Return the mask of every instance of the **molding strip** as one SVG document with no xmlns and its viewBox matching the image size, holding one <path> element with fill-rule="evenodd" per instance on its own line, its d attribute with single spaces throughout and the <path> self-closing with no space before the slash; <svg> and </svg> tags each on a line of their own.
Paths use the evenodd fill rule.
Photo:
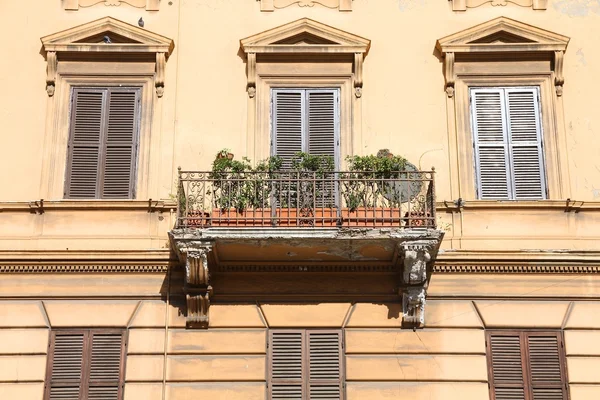
<svg viewBox="0 0 600 400">
<path fill-rule="evenodd" d="M 169 263 L 151 264 L 103 264 L 96 263 L 92 264 L 4 264 L 0 265 L 0 273 L 26 273 L 30 274 L 39 273 L 166 273 L 169 268 Z"/>
<path fill-rule="evenodd" d="M 600 263 L 597 265 L 514 265 L 501 265 L 497 264 L 485 265 L 466 265 L 462 264 L 456 265 L 443 265 L 435 264 L 433 271 L 435 273 L 456 273 L 497 274 L 501 273 L 504 274 L 508 273 L 513 274 L 596 274 L 600 273 Z"/>
</svg>

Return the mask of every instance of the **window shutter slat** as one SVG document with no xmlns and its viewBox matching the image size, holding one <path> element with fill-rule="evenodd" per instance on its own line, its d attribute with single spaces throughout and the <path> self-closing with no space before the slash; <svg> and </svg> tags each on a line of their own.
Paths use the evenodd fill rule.
<svg viewBox="0 0 600 400">
<path fill-rule="evenodd" d="M 308 110 L 308 153 L 315 155 L 327 155 L 333 157 L 336 155 L 337 134 L 337 90 L 307 90 Z"/>
<path fill-rule="evenodd" d="M 562 364 L 560 354 L 560 344 L 558 335 L 554 333 L 543 334 L 537 333 L 531 333 L 527 335 L 527 343 L 533 400 L 562 400 L 566 398 L 563 392 L 563 379 Z"/>
<path fill-rule="evenodd" d="M 477 170 L 479 197 L 483 199 L 508 199 L 510 191 L 507 147 L 505 125 L 503 91 L 499 89 L 473 89 L 471 93 L 471 101 L 473 124 L 475 139 L 475 150 Z"/>
<path fill-rule="evenodd" d="M 93 332 L 92 335 L 90 368 L 89 376 L 88 397 L 90 399 L 118 400 L 118 395 L 121 376 L 121 372 L 123 344 L 123 336 L 121 332 L 110 333 L 98 332 Z"/>
<path fill-rule="evenodd" d="M 106 142 L 106 154 L 104 162 L 102 196 L 104 198 L 133 198 L 133 189 L 134 171 L 138 128 L 139 104 L 139 90 L 123 90 L 111 89 L 109 94 Z"/>
<path fill-rule="evenodd" d="M 341 399 L 342 392 L 341 363 L 341 335 L 339 331 L 316 331 L 308 331 L 308 352 L 309 360 L 308 365 L 309 391 L 311 399 L 329 399 L 327 400 Z"/>
<path fill-rule="evenodd" d="M 85 335 L 83 332 L 79 333 L 59 333 L 55 332 L 53 335 L 53 351 L 51 364 L 49 400 L 77 399 L 79 395 L 81 386 L 84 351 Z"/>
<path fill-rule="evenodd" d="M 291 168 L 291 160 L 297 152 L 303 151 L 303 140 L 304 98 L 302 90 L 274 90 L 272 95 L 273 97 L 272 123 L 273 127 L 273 155 L 277 155 L 281 157 L 283 161 L 283 168 L 287 169 Z"/>
<path fill-rule="evenodd" d="M 540 199 L 545 197 L 545 187 L 542 150 L 541 133 L 538 98 L 536 89 L 506 89 L 506 94 L 508 114 L 509 136 L 511 150 L 514 185 L 514 199 Z"/>
<path fill-rule="evenodd" d="M 525 400 L 525 387 L 524 374 L 522 362 L 522 352 L 521 339 L 518 333 L 513 334 L 509 333 L 504 334 L 498 333 L 488 335 L 488 342 L 490 350 L 489 359 L 492 371 L 491 384 L 493 388 L 494 400 Z"/>
<path fill-rule="evenodd" d="M 106 90 L 82 89 L 76 89 L 73 93 L 73 104 L 71 112 L 71 127 L 69 148 L 68 173 L 68 181 L 66 193 L 67 198 L 93 198 L 97 196 L 98 174 L 100 158 L 99 154 L 102 136 L 103 122 L 103 111 L 106 94 Z"/>
<path fill-rule="evenodd" d="M 275 400 L 284 399 L 303 399 L 303 358 L 304 336 L 303 331 L 276 331 L 270 333 L 270 363 L 271 367 L 270 382 L 271 399 Z"/>
</svg>

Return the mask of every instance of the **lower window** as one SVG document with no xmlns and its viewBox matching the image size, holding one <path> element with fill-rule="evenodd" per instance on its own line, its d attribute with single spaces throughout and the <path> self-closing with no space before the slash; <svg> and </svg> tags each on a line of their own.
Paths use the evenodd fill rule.
<svg viewBox="0 0 600 400">
<path fill-rule="evenodd" d="M 269 398 L 273 400 L 286 399 L 343 399 L 344 383 L 342 340 L 342 330 L 272 330 L 269 334 Z"/>
<path fill-rule="evenodd" d="M 491 400 L 534 400 L 541 399 L 564 400 L 568 399 L 565 358 L 562 333 L 555 331 L 503 331 L 499 330 L 486 332 L 486 344 L 491 396 Z"/>
<path fill-rule="evenodd" d="M 122 400 L 123 394 L 125 347 L 126 336 L 124 330 L 94 329 L 84 329 L 80 330 L 52 330 L 50 343 L 44 400 L 72 399 L 89 400 L 93 399 L 114 400 Z"/>
</svg>

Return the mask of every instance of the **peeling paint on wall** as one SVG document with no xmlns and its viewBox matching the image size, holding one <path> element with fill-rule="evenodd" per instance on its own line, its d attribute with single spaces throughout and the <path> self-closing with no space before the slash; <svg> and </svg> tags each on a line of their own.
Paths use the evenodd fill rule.
<svg viewBox="0 0 600 400">
<path fill-rule="evenodd" d="M 578 57 L 578 64 L 583 66 L 587 65 L 584 53 L 582 48 L 579 48 L 576 53 L 576 54 Z"/>
<path fill-rule="evenodd" d="M 411 9 L 416 5 L 424 5 L 425 1 L 426 0 L 398 0 L 399 6 L 400 11 L 407 11 Z"/>
<path fill-rule="evenodd" d="M 600 14 L 600 0 L 557 0 L 553 2 L 553 4 L 555 9 L 561 13 L 563 13 L 572 17 L 579 17 L 588 15 L 590 12 L 593 13 Z"/>
</svg>

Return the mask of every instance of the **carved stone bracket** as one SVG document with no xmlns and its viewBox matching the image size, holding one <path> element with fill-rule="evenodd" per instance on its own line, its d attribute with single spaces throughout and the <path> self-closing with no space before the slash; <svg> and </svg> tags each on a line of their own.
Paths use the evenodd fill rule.
<svg viewBox="0 0 600 400">
<path fill-rule="evenodd" d="M 164 92 L 165 76 L 166 53 L 162 52 L 156 52 L 156 66 L 155 83 L 156 91 L 158 98 L 163 97 Z"/>
<path fill-rule="evenodd" d="M 254 98 L 256 94 L 256 53 L 247 53 L 247 74 L 248 78 L 247 85 L 247 91 L 250 98 Z"/>
<path fill-rule="evenodd" d="M 355 95 L 358 99 L 362 96 L 363 78 L 363 67 L 364 53 L 355 53 L 354 60 L 354 81 Z"/>
<path fill-rule="evenodd" d="M 208 265 L 208 255 L 212 248 L 212 244 L 208 242 L 189 242 L 178 245 L 179 254 L 185 263 L 185 269 L 184 292 L 186 296 L 186 304 L 187 308 L 186 325 L 189 328 L 201 328 L 206 329 L 209 325 L 209 317 L 210 297 L 212 296 L 213 290 L 210 284 L 210 275 Z"/>
<path fill-rule="evenodd" d="M 293 5 L 297 5 L 301 7 L 312 7 L 318 4 L 325 7 L 333 9 L 339 9 L 339 11 L 352 11 L 352 0 L 259 0 L 261 3 L 261 11 L 271 12 L 277 9 L 285 8 Z"/>
<path fill-rule="evenodd" d="M 548 0 L 449 0 L 453 2 L 452 3 L 453 11 L 465 11 L 469 8 L 473 8 L 481 6 L 487 3 L 491 3 L 492 6 L 506 6 L 510 3 L 520 6 L 525 7 L 531 7 L 535 10 L 546 10 L 547 6 Z"/>
<path fill-rule="evenodd" d="M 563 67 L 564 51 L 555 51 L 554 63 L 555 81 L 556 92 L 557 96 L 562 96 L 563 92 L 564 78 L 563 71 Z"/>
<path fill-rule="evenodd" d="M 160 0 L 63 0 L 63 8 L 66 10 L 77 10 L 81 7 L 90 7 L 101 3 L 107 6 L 119 6 L 124 3 L 137 8 L 144 8 L 148 11 L 159 11 Z"/>
<path fill-rule="evenodd" d="M 403 326 L 411 328 L 419 328 L 424 325 L 425 315 L 426 293 L 430 274 L 433 267 L 433 261 L 435 258 L 435 250 L 437 247 L 437 242 L 429 241 L 416 241 L 414 242 L 407 242 L 400 244 L 400 251 L 402 256 L 403 264 L 401 283 L 401 290 L 403 309 Z"/>
<path fill-rule="evenodd" d="M 57 71 L 58 63 L 57 55 L 55 51 L 48 51 L 46 55 L 47 63 L 46 89 L 48 94 L 51 98 L 55 92 L 55 84 Z"/>
<path fill-rule="evenodd" d="M 455 52 L 449 52 L 445 54 L 445 66 L 444 70 L 445 82 L 445 89 L 448 97 L 450 98 L 454 97 L 456 75 L 455 74 Z"/>
</svg>

